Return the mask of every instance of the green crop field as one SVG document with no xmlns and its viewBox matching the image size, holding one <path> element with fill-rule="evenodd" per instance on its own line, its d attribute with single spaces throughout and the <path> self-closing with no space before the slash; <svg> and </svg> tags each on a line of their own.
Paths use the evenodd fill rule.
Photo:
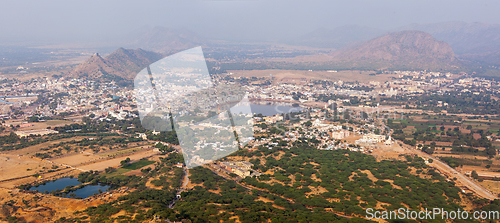
<svg viewBox="0 0 500 223">
<path fill-rule="evenodd" d="M 155 161 L 144 160 L 140 160 L 140 161 L 132 163 L 126 166 L 122 167 L 123 169 L 134 170 L 138 169 L 151 164 L 155 163 Z"/>
</svg>

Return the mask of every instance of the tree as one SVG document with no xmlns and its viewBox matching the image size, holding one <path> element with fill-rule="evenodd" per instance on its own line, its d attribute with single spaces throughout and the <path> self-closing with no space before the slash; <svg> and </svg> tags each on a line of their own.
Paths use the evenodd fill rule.
<svg viewBox="0 0 500 223">
<path fill-rule="evenodd" d="M 471 177 L 475 179 L 478 179 L 479 175 L 478 174 L 474 169 L 471 174 Z"/>
<path fill-rule="evenodd" d="M 121 161 L 120 163 L 122 166 L 126 166 L 130 163 L 130 159 L 128 156 L 126 159 Z"/>
<path fill-rule="evenodd" d="M 310 121 L 308 121 L 304 123 L 304 126 L 308 127 L 312 126 L 312 122 Z"/>
<path fill-rule="evenodd" d="M 39 117 L 35 115 L 34 115 L 30 117 L 28 121 L 31 122 L 38 122 L 39 121 Z"/>
<path fill-rule="evenodd" d="M 422 149 L 422 151 L 428 154 L 432 155 L 434 152 L 434 148 L 426 146 L 425 145 Z"/>
<path fill-rule="evenodd" d="M 105 169 L 105 173 L 110 173 L 114 171 L 114 168 L 113 167 L 109 167 Z"/>
<path fill-rule="evenodd" d="M 485 149 L 486 154 L 492 156 L 496 155 L 497 154 L 497 150 L 493 148 L 489 148 Z"/>
</svg>

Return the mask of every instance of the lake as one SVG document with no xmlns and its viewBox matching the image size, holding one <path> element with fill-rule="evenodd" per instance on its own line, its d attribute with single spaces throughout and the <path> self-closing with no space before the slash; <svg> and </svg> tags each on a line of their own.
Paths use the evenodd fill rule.
<svg viewBox="0 0 500 223">
<path fill-rule="evenodd" d="M 66 186 L 77 186 L 81 184 L 78 180 L 77 178 L 62 178 L 55 181 L 48 182 L 44 185 L 41 185 L 37 187 L 32 187 L 28 190 L 34 191 L 38 191 L 43 193 L 46 191 L 50 192 L 55 191 L 58 189 L 60 190 L 64 190 Z M 106 191 L 109 187 L 110 186 L 102 185 L 87 185 L 83 187 L 72 192 L 77 196 L 74 197 L 79 197 L 83 199 L 93 195 L 95 193 L 99 193 L 99 189 L 102 191 Z M 69 194 L 65 196 L 63 197 L 70 197 Z"/>
<path fill-rule="evenodd" d="M 8 102 L 1 99 L 0 98 L 0 102 L 8 104 L 14 104 L 12 102 Z"/>
<path fill-rule="evenodd" d="M 265 116 L 272 116 L 278 114 L 294 112 L 298 112 L 304 110 L 300 107 L 293 107 L 288 105 L 282 104 L 262 104 L 250 103 L 250 105 L 252 113 L 257 114 L 261 114 Z M 232 112 L 237 114 L 241 112 L 245 112 L 247 107 L 243 106 L 240 106 L 231 108 Z"/>
</svg>

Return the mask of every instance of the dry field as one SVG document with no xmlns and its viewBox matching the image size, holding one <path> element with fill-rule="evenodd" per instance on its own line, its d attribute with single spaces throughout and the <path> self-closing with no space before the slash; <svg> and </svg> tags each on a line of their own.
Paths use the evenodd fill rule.
<svg viewBox="0 0 500 223">
<path fill-rule="evenodd" d="M 107 168 L 108 167 L 116 167 L 120 165 L 120 162 L 128 157 L 132 160 L 137 160 L 150 156 L 157 154 L 158 154 L 158 152 L 154 152 L 151 148 L 151 150 L 145 150 L 141 151 L 122 157 L 110 159 L 109 160 L 99 161 L 95 163 L 85 165 L 81 166 L 78 166 L 78 168 L 86 171 L 93 170 L 101 171 Z"/>
<path fill-rule="evenodd" d="M 336 81 L 341 80 L 347 82 L 352 82 L 357 81 L 362 82 L 377 81 L 381 83 L 390 80 L 394 75 L 386 74 L 382 75 L 370 76 L 369 74 L 374 72 L 372 71 L 340 71 L 336 72 L 318 71 L 287 70 L 232 70 L 226 72 L 230 73 L 234 73 L 230 76 L 237 77 L 264 77 L 269 78 L 271 73 L 275 81 L 278 82 L 286 81 L 287 82 L 292 82 L 296 81 L 300 82 L 300 80 L 291 80 L 296 79 L 304 78 L 310 80 L 325 80 Z"/>
<path fill-rule="evenodd" d="M 26 173 L 27 175 L 23 177 L 19 178 L 11 178 L 0 182 L 0 188 L 5 188 L 12 189 L 17 187 L 17 186 L 38 181 L 48 180 L 62 178 L 60 177 L 73 175 L 74 176 L 78 175 L 79 171 L 74 170 L 74 169 L 63 167 L 60 166 L 57 170 L 58 171 L 47 173 L 49 172 L 47 172 L 40 174 L 41 178 L 37 178 L 32 176 L 32 173 L 28 174 L 28 173 L 32 171 L 20 171 Z M 51 166 L 53 165 L 47 162 Z"/>
<path fill-rule="evenodd" d="M 127 149 L 110 151 L 96 154 L 95 155 L 105 158 L 110 157 L 112 157 L 129 153 L 132 153 L 141 150 L 149 148 L 153 148 L 150 146 L 139 146 L 141 147 L 136 147 Z"/>
<path fill-rule="evenodd" d="M 77 154 L 66 156 L 61 158 L 51 159 L 50 160 L 56 163 L 66 164 L 67 165 L 74 166 L 81 165 L 79 164 L 95 161 L 101 159 L 101 157 L 86 153 L 75 153 Z"/>
<path fill-rule="evenodd" d="M 483 156 L 476 156 L 472 154 L 453 154 L 447 153 L 449 154 L 443 153 L 435 153 L 434 156 L 441 157 L 450 157 L 466 159 L 475 160 L 488 160 L 488 158 Z"/>
<path fill-rule="evenodd" d="M 92 162 L 94 163 L 99 162 L 103 162 L 108 159 L 112 158 L 116 156 L 121 156 L 116 158 L 117 159 L 124 160 L 123 155 L 130 154 L 150 148 L 151 149 L 153 148 L 149 146 L 141 146 L 127 149 L 108 151 L 100 153 L 83 152 L 79 153 L 75 153 L 64 156 L 60 158 L 48 159 L 56 163 L 68 165 L 73 167 L 77 167 L 81 165 L 86 165 Z"/>
<path fill-rule="evenodd" d="M 0 154 L 0 181 L 15 178 L 30 176 L 34 174 L 38 171 L 42 171 L 42 167 L 48 168 L 52 167 L 52 164 L 39 160 L 28 158 L 30 157 L 5 154 Z"/>
<path fill-rule="evenodd" d="M 33 155 L 38 152 L 40 152 L 40 149 L 49 147 L 49 146 L 63 142 L 67 142 L 73 140 L 78 141 L 89 137 L 80 136 L 76 136 L 76 137 L 61 139 L 47 142 L 36 145 L 31 146 L 21 149 L 17 150 L 13 150 L 4 152 L 5 154 L 18 155 L 22 155 L 29 156 Z"/>
<path fill-rule="evenodd" d="M 19 131 L 33 130 L 38 129 L 47 129 L 47 127 L 49 127 L 53 129 L 55 127 L 60 127 L 74 123 L 73 121 L 63 120 L 49 120 L 42 122 L 38 122 L 28 123 L 33 125 L 34 126 L 24 127 L 18 128 Z M 26 123 L 26 120 L 13 120 L 11 121 L 7 121 L 4 125 L 8 126 L 13 125 L 13 126 L 20 125 Z"/>
<path fill-rule="evenodd" d="M 493 193 L 496 194 L 500 194 L 500 181 L 483 180 L 485 181 L 478 183 L 482 185 L 482 186 L 489 190 Z"/>
</svg>

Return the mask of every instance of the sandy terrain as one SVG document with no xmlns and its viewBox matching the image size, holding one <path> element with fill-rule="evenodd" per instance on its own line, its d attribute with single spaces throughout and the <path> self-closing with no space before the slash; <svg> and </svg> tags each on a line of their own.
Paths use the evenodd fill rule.
<svg viewBox="0 0 500 223">
<path fill-rule="evenodd" d="M 491 191 L 492 193 L 500 195 L 500 181 L 496 181 L 484 180 L 483 182 L 479 182 L 479 184 L 480 184 L 484 187 Z"/>
<path fill-rule="evenodd" d="M 70 218 L 75 217 L 74 212 L 77 211 L 82 211 L 90 207 L 115 200 L 128 192 L 125 190 L 120 190 L 114 191 L 110 194 L 105 193 L 85 199 L 77 199 L 63 198 L 37 193 L 24 192 L 16 189 L 12 190 L 4 189 L 0 188 L 0 204 L 4 204 L 12 200 L 13 202 L 0 212 L 0 217 L 6 217 L 6 214 L 15 216 L 20 220 L 24 220 L 28 222 L 53 222 L 63 217 Z"/>
<path fill-rule="evenodd" d="M 108 167 L 116 167 L 120 165 L 120 162 L 128 157 L 133 161 L 134 160 L 138 160 L 142 158 L 157 154 L 158 154 L 158 152 L 154 152 L 151 148 L 151 150 L 147 150 L 128 155 L 125 157 L 121 157 L 102 161 L 86 165 L 80 166 L 78 166 L 78 168 L 86 171 L 93 170 L 101 171 L 107 168 Z"/>
<path fill-rule="evenodd" d="M 50 159 L 50 160 L 55 162 L 72 166 L 76 166 L 81 164 L 84 163 L 94 161 L 100 159 L 101 159 L 101 157 L 90 154 L 84 153 L 79 153 L 72 155 L 63 157 L 63 158 Z"/>
<path fill-rule="evenodd" d="M 29 222 L 45 222 L 54 221 L 62 217 L 71 217 L 73 212 L 83 210 L 90 206 L 97 205 L 104 202 L 95 201 L 89 204 L 83 200 L 79 200 L 66 198 L 62 198 L 39 194 L 36 195 L 28 193 L 12 191 L 12 197 L 8 190 L 0 189 L 0 203 L 4 203 L 12 199 L 15 201 L 14 205 L 20 208 L 15 212 L 9 209 L 10 214 L 19 213 L 15 217 L 22 217 Z M 21 200 L 26 200 L 29 202 L 30 206 L 25 205 Z M 41 199 L 37 201 L 34 201 L 35 195 Z"/>
<path fill-rule="evenodd" d="M 49 163 L 39 160 L 28 158 L 30 157 L 5 154 L 0 154 L 0 181 L 27 176 L 30 176 L 34 174 L 38 171 L 42 171 L 42 167 L 49 168 L 53 165 Z"/>
</svg>

